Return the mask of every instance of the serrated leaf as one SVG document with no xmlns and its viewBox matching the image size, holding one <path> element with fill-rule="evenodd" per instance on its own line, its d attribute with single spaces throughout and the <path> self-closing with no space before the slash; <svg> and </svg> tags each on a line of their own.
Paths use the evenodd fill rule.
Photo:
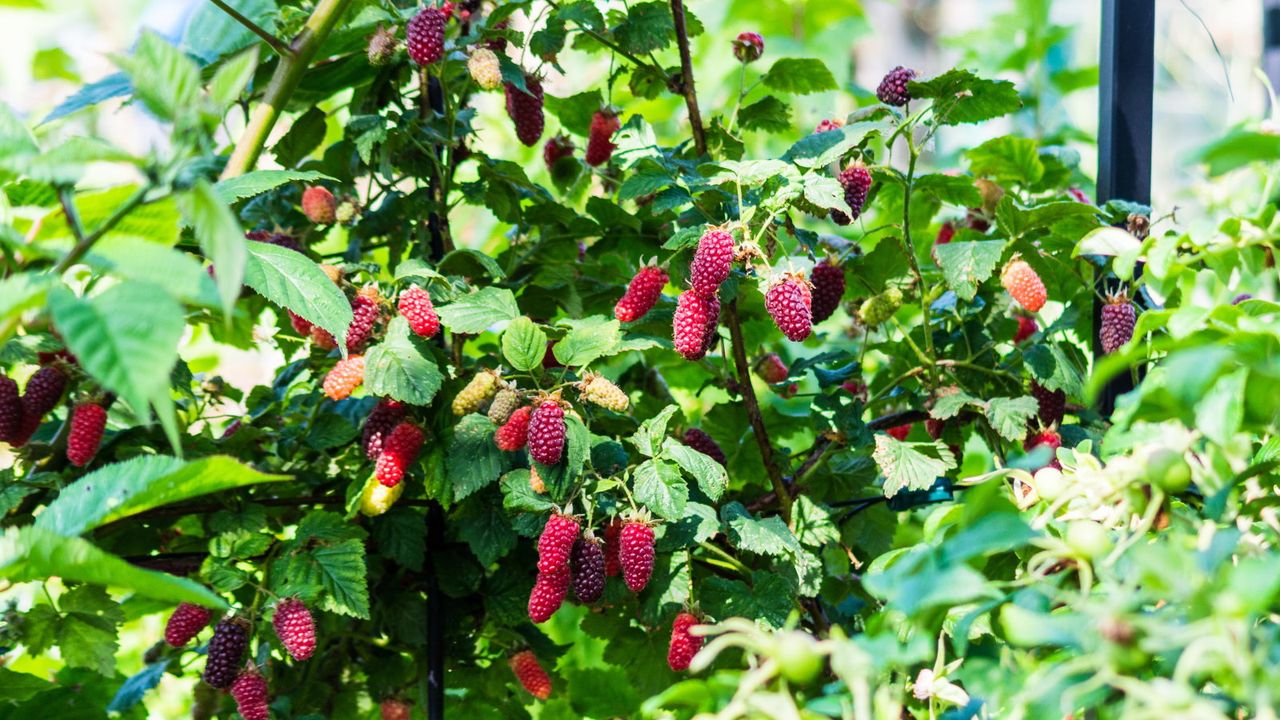
<svg viewBox="0 0 1280 720">
<path fill-rule="evenodd" d="M 115 62 L 132 80 L 134 95 L 152 112 L 161 118 L 172 122 L 194 111 L 198 106 L 200 86 L 200 73 L 196 64 L 179 50 L 155 33 L 148 31 L 141 35 L 131 55 L 118 55 L 113 58 Z"/>
<path fill-rule="evenodd" d="M 225 203 L 230 204 L 242 199 L 258 195 L 290 182 L 300 181 L 309 182 L 334 179 L 329 176 L 316 171 L 278 170 L 256 170 L 251 172 L 217 182 L 214 188 L 219 198 Z"/>
<path fill-rule="evenodd" d="M 738 121 L 741 128 L 745 130 L 758 129 L 775 132 L 783 132 L 791 128 L 791 106 L 771 95 L 742 108 L 738 113 Z"/>
<path fill-rule="evenodd" d="M 727 504 L 721 508 L 720 514 L 722 522 L 727 526 L 727 533 L 731 544 L 738 549 L 755 554 L 782 557 L 802 551 L 797 539 L 781 518 L 775 515 L 765 518 L 754 517 L 740 502 L 735 501 Z"/>
<path fill-rule="evenodd" d="M 811 174 L 805 176 L 804 181 L 803 197 L 809 203 L 822 209 L 844 209 L 848 207 L 845 201 L 843 188 L 835 178 L 825 175 Z"/>
<path fill-rule="evenodd" d="M 259 56 L 259 47 L 255 45 L 224 62 L 219 66 L 209 84 L 209 96 L 218 112 L 225 113 L 241 96 L 257 69 Z"/>
<path fill-rule="evenodd" d="M 248 282 L 248 252 L 247 243 L 239 222 L 226 203 L 206 180 L 199 178 L 190 191 L 180 196 L 178 202 L 185 224 L 192 228 L 203 253 L 214 265 L 215 280 L 223 306 L 224 313 L 230 315 L 236 299 L 241 291 L 242 282 Z"/>
<path fill-rule="evenodd" d="M 308 553 L 318 572 L 325 594 L 321 608 L 330 612 L 365 619 L 369 618 L 369 601 L 366 574 L 364 543 L 356 538 L 329 545 L 318 547 Z"/>
<path fill-rule="evenodd" d="M 71 611 L 63 616 L 58 628 L 57 643 L 63 659 L 68 666 L 87 668 L 105 676 L 113 676 L 115 671 L 115 655 L 118 650 L 117 631 L 115 624 L 103 622 L 93 616 Z"/>
<path fill-rule="evenodd" d="M 441 259 L 437 266 L 437 271 L 443 274 L 460 275 L 470 278 L 485 277 L 495 280 L 501 280 L 507 276 L 499 265 L 497 261 L 485 253 L 471 248 L 459 248 L 448 253 Z"/>
<path fill-rule="evenodd" d="M 669 462 L 658 459 L 649 459 L 635 469 L 633 495 L 637 503 L 653 512 L 656 516 L 669 520 L 675 520 L 682 517 L 688 500 L 689 490 L 677 466 Z"/>
<path fill-rule="evenodd" d="M 943 396 L 936 399 L 933 406 L 930 410 L 931 417 L 941 420 L 949 419 L 956 416 L 967 405 L 983 406 L 983 402 L 978 398 L 963 392 L 959 392 Z"/>
<path fill-rule="evenodd" d="M 1010 136 L 1001 136 L 987 141 L 975 148 L 968 150 L 963 154 L 970 162 L 970 172 L 976 177 L 990 177 L 1002 182 L 1012 182 L 1027 186 L 1035 184 L 1043 177 L 1045 169 L 1040 157 L 1037 142 L 1033 139 Z"/>
<path fill-rule="evenodd" d="M 496 427 L 487 417 L 477 414 L 470 414 L 462 418 L 457 424 L 449 441 L 446 459 L 446 471 L 453 488 L 455 500 L 461 500 L 497 480 L 508 467 L 508 459 L 492 440 Z"/>
<path fill-rule="evenodd" d="M 460 517 L 459 537 L 468 544 L 472 552 L 483 566 L 489 566 L 504 556 L 515 547 L 518 539 L 507 516 L 503 513 L 493 511 L 488 502 L 483 503 L 473 502 L 469 504 Z"/>
<path fill-rule="evenodd" d="M 670 43 L 674 33 L 674 27 L 671 11 L 665 2 L 656 2 L 633 3 L 628 7 L 625 20 L 614 28 L 613 34 L 620 47 L 628 52 L 641 55 L 666 48 Z"/>
<path fill-rule="evenodd" d="M 922 175 L 914 180 L 914 189 L 933 195 L 942 202 L 967 208 L 981 206 L 982 202 L 981 194 L 970 177 L 947 175 L 939 173 Z"/>
<path fill-rule="evenodd" d="M 874 437 L 876 446 L 873 452 L 873 457 L 884 476 L 883 490 L 885 497 L 893 497 L 900 489 L 925 490 L 932 486 L 939 476 L 956 467 L 956 462 L 944 443 L 937 441 L 931 443 L 903 442 L 878 432 Z"/>
<path fill-rule="evenodd" d="M 1023 351 L 1024 363 L 1038 383 L 1050 391 L 1061 390 L 1069 397 L 1078 397 L 1083 394 L 1084 381 L 1079 368 L 1084 367 L 1084 357 L 1074 346 L 1065 346 L 1055 343 L 1040 343 Z"/>
<path fill-rule="evenodd" d="M 351 305 L 342 292 L 315 263 L 296 251 L 266 243 L 254 242 L 248 245 L 248 261 L 246 265 L 245 283 L 271 302 L 284 309 L 290 310 L 312 323 L 330 332 L 340 347 L 345 347 L 347 331 L 352 321 Z"/>
<path fill-rule="evenodd" d="M 506 288 L 486 287 L 438 308 L 438 313 L 443 325 L 452 332 L 466 334 L 479 334 L 495 324 L 505 321 L 513 320 L 521 315 L 513 293 Z"/>
<path fill-rule="evenodd" d="M 364 383 L 368 392 L 376 396 L 387 397 L 417 406 L 428 406 L 442 385 L 444 378 L 424 341 L 412 334 L 405 319 L 397 315 L 389 324 L 385 339 L 366 353 Z"/>
<path fill-rule="evenodd" d="M 718 501 L 727 487 L 728 477 L 724 467 L 706 455 L 671 438 L 666 438 L 663 445 L 662 456 L 674 461 L 697 482 L 700 489 L 711 501 Z"/>
<path fill-rule="evenodd" d="M 978 286 L 992 276 L 1004 251 L 1005 241 L 1001 240 L 990 241 L 954 242 L 934 246 L 933 252 L 949 288 L 965 301 L 972 301 L 976 295 Z"/>
<path fill-rule="evenodd" d="M 546 350 L 547 338 L 546 333 L 528 318 L 522 316 L 511 322 L 504 332 L 501 341 L 503 356 L 514 369 L 527 372 L 541 365 Z"/>
<path fill-rule="evenodd" d="M 502 478 L 500 484 L 504 496 L 503 507 L 507 511 L 541 513 L 549 511 L 553 506 L 551 500 L 544 495 L 534 491 L 530 485 L 530 471 L 526 469 L 517 469 L 505 474 Z"/>
<path fill-rule="evenodd" d="M 908 86 L 912 98 L 919 99 L 932 98 L 934 102 L 934 113 L 939 123 L 946 125 L 976 123 L 1002 116 L 1018 110 L 1022 104 L 1015 86 L 1009 81 L 984 79 L 967 70 L 955 69 L 930 80 L 910 82 Z"/>
<path fill-rule="evenodd" d="M 719 532 L 720 524 L 715 509 L 707 505 L 695 502 L 688 502 L 680 519 L 662 524 L 660 537 L 657 542 L 658 552 L 670 552 L 692 546 L 712 538 Z"/>
<path fill-rule="evenodd" d="M 287 132 L 272 147 L 276 162 L 282 167 L 290 168 L 298 165 L 317 149 L 323 141 L 327 130 L 327 114 L 318 107 L 311 107 L 294 121 Z M 368 163 L 370 158 L 363 158 Z"/>
<path fill-rule="evenodd" d="M 762 78 L 764 85 L 780 91 L 801 94 L 805 94 L 837 89 L 838 86 L 832 73 L 821 60 L 814 58 L 779 58 L 770 68 Z"/>
<path fill-rule="evenodd" d="M 654 457 L 660 452 L 665 440 L 667 425 L 670 419 L 680 408 L 676 405 L 668 405 L 655 416 L 643 422 L 638 430 L 631 436 L 630 440 L 641 453 L 649 457 Z"/>
<path fill-rule="evenodd" d="M 751 587 L 739 580 L 712 575 L 700 583 L 698 597 L 700 607 L 713 618 L 724 619 L 731 617 L 742 617 L 756 619 L 776 628 L 780 628 L 785 624 L 794 602 L 792 591 L 781 577 L 765 572 L 753 573 Z"/>
<path fill-rule="evenodd" d="M 570 331 L 553 347 L 554 356 L 561 364 L 571 367 L 580 367 L 585 366 L 601 357 L 612 355 L 620 339 L 620 325 L 616 319 L 607 319 L 602 316 L 594 316 L 576 322 Z"/>
<path fill-rule="evenodd" d="M 1000 397 L 991 399 L 987 404 L 986 415 L 991 425 L 1001 436 L 1010 441 L 1020 441 L 1026 434 L 1028 421 L 1038 413 L 1038 403 L 1034 397 L 1025 396 L 1016 398 Z"/>
</svg>

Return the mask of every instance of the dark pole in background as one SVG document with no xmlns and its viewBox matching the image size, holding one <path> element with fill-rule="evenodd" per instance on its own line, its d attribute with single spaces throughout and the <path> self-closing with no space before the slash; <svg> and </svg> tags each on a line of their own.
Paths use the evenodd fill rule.
<svg viewBox="0 0 1280 720">
<path fill-rule="evenodd" d="M 1115 198 L 1150 205 L 1154 70 L 1155 0 L 1103 0 L 1100 51 L 1100 73 L 1097 202 L 1101 205 Z M 1133 389 L 1132 377 L 1126 373 L 1115 376 L 1098 398 L 1096 409 L 1105 417 L 1111 416 L 1117 397 Z M 1096 359 L 1103 354 L 1097 330 L 1100 324 L 1103 301 L 1095 297 L 1093 308 L 1093 354 Z M 1114 281 L 1104 269 L 1098 268 L 1095 277 L 1095 292 L 1102 295 L 1115 288 Z"/>
<path fill-rule="evenodd" d="M 1263 37 L 1262 66 L 1274 89 L 1280 90 L 1280 0 L 1263 0 Z M 1268 108 L 1268 112 L 1276 112 L 1276 108 Z"/>
<path fill-rule="evenodd" d="M 444 530 L 445 514 L 439 503 L 432 501 L 428 508 L 426 523 L 426 556 L 424 565 L 427 587 L 427 600 L 426 617 L 427 629 L 426 711 L 429 720 L 444 720 L 444 634 L 443 602 L 439 582 L 439 569 L 435 559 L 444 545 Z M 432 212 L 428 218 L 432 260 L 437 262 L 445 255 L 440 213 Z M 437 78 L 429 77 L 425 83 L 430 110 L 440 114 L 444 113 L 444 99 L 441 85 Z M 431 198 L 438 198 L 439 177 L 432 176 Z M 443 332 L 438 339 L 441 343 L 444 339 Z"/>
</svg>

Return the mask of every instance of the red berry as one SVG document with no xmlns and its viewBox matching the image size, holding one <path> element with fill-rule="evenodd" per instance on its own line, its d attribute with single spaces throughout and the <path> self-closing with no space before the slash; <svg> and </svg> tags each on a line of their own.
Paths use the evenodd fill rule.
<svg viewBox="0 0 1280 720">
<path fill-rule="evenodd" d="M 1026 261 L 1015 256 L 1004 268 L 1001 275 L 1001 281 L 1003 285 L 1013 298 L 1029 312 L 1038 312 L 1044 305 L 1047 299 L 1047 293 L 1043 283 L 1034 269 Z"/>
<path fill-rule="evenodd" d="M 713 229 L 703 234 L 690 264 L 689 279 L 692 289 L 704 298 L 709 298 L 717 295 L 720 286 L 730 274 L 735 252 L 734 242 L 731 234 L 723 230 Z"/>
<path fill-rule="evenodd" d="M 1107 301 L 1101 309 L 1101 318 L 1099 334 L 1103 352 L 1109 354 L 1125 344 L 1132 339 L 1137 317 L 1135 308 L 1126 295 L 1122 294 L 1107 297 Z"/>
<path fill-rule="evenodd" d="M 634 592 L 641 592 L 649 581 L 653 569 L 655 554 L 654 542 L 655 538 L 654 530 L 644 522 L 630 521 L 623 524 L 619 539 L 619 563 L 624 580 L 628 588 Z"/>
<path fill-rule="evenodd" d="M 227 689 L 235 680 L 240 668 L 241 661 L 248 644 L 247 623 L 236 618 L 219 622 L 208 645 L 206 664 L 202 677 L 207 684 L 218 689 Z"/>
<path fill-rule="evenodd" d="M 602 597 L 605 586 L 605 562 L 604 553 L 600 543 L 592 537 L 575 540 L 571 557 L 572 588 L 575 596 L 580 602 L 588 604 L 595 602 Z"/>
<path fill-rule="evenodd" d="M 403 403 L 389 399 L 383 399 L 375 407 L 366 419 L 362 433 L 362 446 L 368 459 L 375 460 L 381 455 L 384 444 L 386 438 L 405 416 L 407 409 Z"/>
<path fill-rule="evenodd" d="M 45 415 L 56 407 L 64 392 L 67 380 L 65 373 L 57 365 L 47 365 L 42 367 L 28 379 L 26 387 L 21 399 L 21 423 L 11 442 L 16 447 L 22 447 L 37 430 Z"/>
<path fill-rule="evenodd" d="M 107 412 L 102 406 L 92 403 L 83 403 L 76 406 L 70 420 L 66 452 L 67 459 L 73 466 L 82 467 L 87 464 L 97 452 L 103 436 L 107 419 Z"/>
<path fill-rule="evenodd" d="M 711 458 L 721 465 L 726 465 L 726 455 L 716 441 L 704 431 L 698 428 L 688 428 L 683 435 L 683 444 Z"/>
<path fill-rule="evenodd" d="M 905 441 L 912 429 L 912 424 L 904 424 L 887 429 L 886 433 L 897 440 L 901 441 Z"/>
<path fill-rule="evenodd" d="M 673 320 L 673 341 L 675 349 L 688 360 L 699 360 L 706 355 L 708 336 L 714 333 L 719 312 L 718 299 L 713 306 L 711 300 L 703 297 L 693 290 L 688 290 L 680 294 Z"/>
<path fill-rule="evenodd" d="M 325 225 L 334 223 L 336 218 L 336 201 L 334 195 L 327 188 L 320 186 L 307 187 L 302 194 L 301 203 L 303 214 L 313 223 Z"/>
<path fill-rule="evenodd" d="M 615 305 L 615 317 L 621 322 L 633 322 L 643 317 L 656 305 L 663 289 L 669 280 L 667 273 L 661 268 L 654 266 L 643 266 L 631 280 L 625 293 Z"/>
<path fill-rule="evenodd" d="M 668 654 L 668 664 L 672 671 L 682 672 L 688 669 L 694 656 L 701 649 L 703 642 L 702 637 L 692 635 L 689 630 L 692 626 L 700 624 L 699 618 L 687 612 L 680 612 L 673 622 Z"/>
<path fill-rule="evenodd" d="M 925 420 L 925 428 L 927 433 L 931 439 L 936 440 L 940 438 L 945 428 L 946 421 L 933 418 L 929 418 Z"/>
<path fill-rule="evenodd" d="M 552 170 L 558 161 L 564 158 L 572 156 L 575 150 L 575 145 L 569 137 L 561 133 L 554 136 L 544 144 L 543 153 L 544 162 L 548 170 Z"/>
<path fill-rule="evenodd" d="M 956 226 L 951 220 L 943 223 L 940 227 L 935 240 L 935 246 L 949 244 L 954 238 L 956 231 Z"/>
<path fill-rule="evenodd" d="M 755 367 L 756 374 L 767 383 L 771 385 L 785 381 L 789 375 L 789 368 L 779 355 L 775 353 L 769 353 L 758 360 Z"/>
<path fill-rule="evenodd" d="M 528 602 L 528 615 L 531 621 L 538 623 L 545 622 L 559 609 L 566 597 L 569 589 L 571 578 L 571 572 L 569 567 L 566 563 L 562 568 L 549 572 L 539 572 Z"/>
<path fill-rule="evenodd" d="M 911 99 L 907 84 L 917 76 L 916 71 L 898 66 L 884 77 L 877 90 L 877 97 L 881 102 L 893 106 L 905 106 Z"/>
<path fill-rule="evenodd" d="M 854 381 L 847 381 L 841 384 L 842 389 L 859 398 L 865 401 L 867 394 L 867 386 L 862 383 Z"/>
<path fill-rule="evenodd" d="M 382 312 L 380 296 L 375 288 L 368 288 L 359 292 L 351 301 L 353 318 L 348 330 L 346 345 L 348 352 L 358 353 L 363 351 L 371 338 L 374 327 L 381 317 Z"/>
<path fill-rule="evenodd" d="M 318 326 L 314 326 L 311 330 L 311 338 L 313 343 L 319 348 L 326 351 L 333 350 L 337 348 L 336 340 L 330 332 Z"/>
<path fill-rule="evenodd" d="M 400 315 L 405 318 L 411 330 L 417 335 L 427 338 L 433 337 L 438 331 L 440 326 L 439 317 L 435 310 L 429 293 L 421 287 L 412 286 L 400 293 L 397 308 Z"/>
<path fill-rule="evenodd" d="M 837 118 L 828 118 L 820 121 L 815 128 L 814 133 L 815 134 L 841 129 L 844 125 L 844 121 Z"/>
<path fill-rule="evenodd" d="M 1085 204 L 1092 204 L 1090 198 L 1081 190 L 1075 187 L 1067 188 L 1067 195 L 1077 202 Z"/>
<path fill-rule="evenodd" d="M 408 22 L 406 29 L 407 49 L 412 60 L 419 65 L 426 66 L 438 61 L 444 56 L 444 43 L 445 27 L 448 15 L 438 8 L 429 6 L 420 11 Z"/>
<path fill-rule="evenodd" d="M 510 667 L 523 688 L 536 698 L 544 701 L 550 696 L 552 689 L 551 680 L 539 663 L 533 652 L 528 649 L 514 654 L 509 661 Z"/>
<path fill-rule="evenodd" d="M 704 354 L 710 351 L 714 346 L 717 336 L 718 323 L 721 307 L 718 297 L 706 298 L 707 318 L 704 335 L 702 351 Z"/>
<path fill-rule="evenodd" d="M 349 397 L 354 390 L 363 383 L 365 367 L 365 361 L 363 355 L 352 355 L 347 358 L 339 360 L 326 376 L 323 382 L 323 389 L 326 396 L 335 401 L 341 400 Z"/>
<path fill-rule="evenodd" d="M 964 221 L 965 226 L 972 230 L 981 233 L 987 232 L 990 228 L 990 222 L 988 218 L 984 216 L 983 211 L 979 208 L 970 208 L 967 212 Z"/>
<path fill-rule="evenodd" d="M 269 720 L 269 693 L 268 684 L 265 678 L 255 670 L 249 670 L 241 673 L 234 681 L 229 691 L 237 706 L 237 710 L 244 720 Z"/>
<path fill-rule="evenodd" d="M 802 276 L 788 274 L 780 281 L 771 286 L 766 293 L 765 298 L 766 308 L 777 326 L 787 338 L 793 341 L 802 341 L 810 334 L 812 325 L 812 298 L 809 286 Z"/>
<path fill-rule="evenodd" d="M 411 720 L 411 707 L 403 701 L 396 699 L 385 699 L 380 705 L 381 720 Z"/>
<path fill-rule="evenodd" d="M 762 36 L 755 32 L 741 32 L 733 43 L 733 51 L 735 58 L 744 63 L 750 63 L 757 60 L 762 56 L 764 49 L 764 42 Z"/>
<path fill-rule="evenodd" d="M 620 122 L 617 115 L 607 109 L 594 113 L 590 126 L 587 146 L 584 157 L 586 163 L 591 166 L 597 166 L 608 162 L 616 146 L 611 140 L 613 135 L 620 129 Z"/>
<path fill-rule="evenodd" d="M 0 441 L 10 442 L 21 432 L 23 407 L 17 384 L 14 380 L 4 375 L 0 375 Z"/>
<path fill-rule="evenodd" d="M 381 484 L 388 487 L 394 487 L 400 483 L 408 467 L 416 461 L 424 440 L 424 432 L 411 422 L 400 422 L 384 440 L 382 452 L 376 460 L 375 474 Z"/>
<path fill-rule="evenodd" d="M 314 326 L 311 322 L 289 310 L 288 314 L 291 326 L 299 336 L 305 338 L 310 336 Z"/>
<path fill-rule="evenodd" d="M 1053 459 L 1046 465 L 1058 468 L 1062 467 L 1056 457 L 1056 450 L 1061 447 L 1062 442 L 1060 434 L 1055 429 L 1046 429 L 1037 432 L 1033 432 L 1028 435 L 1024 442 L 1024 450 L 1030 452 L 1042 446 L 1046 446 L 1054 453 L 1050 454 Z"/>
<path fill-rule="evenodd" d="M 564 450 L 566 433 L 563 408 L 555 401 L 544 401 L 533 411 L 529 422 L 527 440 L 530 457 L 534 460 L 545 465 L 554 465 L 560 461 Z"/>
<path fill-rule="evenodd" d="M 553 369 L 565 367 L 555 357 L 553 349 L 555 344 L 555 340 L 548 340 L 542 361 L 542 367 L 545 369 Z"/>
<path fill-rule="evenodd" d="M 182 647 L 192 640 L 211 620 L 212 612 L 208 609 L 186 602 L 179 604 L 167 621 L 164 634 L 165 642 L 174 647 Z"/>
<path fill-rule="evenodd" d="M 500 450 L 510 452 L 519 450 L 527 446 L 528 432 L 533 408 L 527 407 L 521 407 L 512 413 L 506 422 L 495 431 L 495 443 Z"/>
<path fill-rule="evenodd" d="M 540 79 L 531 75 L 525 75 L 525 83 L 528 93 L 509 83 L 504 84 L 507 113 L 514 123 L 517 137 L 521 143 L 530 147 L 534 146 L 542 135 L 545 122 L 543 108 L 544 97 Z"/>
<path fill-rule="evenodd" d="M 1031 394 L 1038 401 L 1038 417 L 1041 423 L 1047 426 L 1056 424 L 1061 422 L 1065 413 L 1065 393 L 1062 389 L 1051 391 L 1032 380 L 1030 387 Z"/>
<path fill-rule="evenodd" d="M 622 523 L 615 518 L 605 529 L 604 536 L 604 567 L 606 576 L 616 576 L 620 574 L 621 570 L 619 558 L 619 546 Z"/>
<path fill-rule="evenodd" d="M 849 215 L 851 220 L 856 220 L 861 216 L 872 181 L 872 177 L 866 166 L 859 161 L 855 161 L 838 174 L 837 179 L 844 191 L 844 198 L 851 211 Z"/>
<path fill-rule="evenodd" d="M 538 541 L 538 551 L 539 555 L 538 570 L 545 573 L 553 572 L 568 567 L 574 543 L 578 536 L 580 528 L 578 521 L 572 516 L 554 512 L 548 519 Z"/>
<path fill-rule="evenodd" d="M 316 643 L 316 634 L 314 620 L 310 611 L 302 602 L 294 598 L 289 598 L 282 601 L 277 607 L 272 622 L 277 636 L 293 660 L 307 660 L 312 656 Z"/>
<path fill-rule="evenodd" d="M 1038 326 L 1034 318 L 1024 315 L 1016 315 L 1018 326 L 1013 339 L 1015 344 L 1020 344 L 1039 330 Z"/>
<path fill-rule="evenodd" d="M 843 268 L 829 259 L 815 265 L 810 275 L 810 282 L 812 286 L 812 322 L 816 323 L 821 322 L 829 318 L 839 306 L 846 286 L 846 281 Z"/>
</svg>

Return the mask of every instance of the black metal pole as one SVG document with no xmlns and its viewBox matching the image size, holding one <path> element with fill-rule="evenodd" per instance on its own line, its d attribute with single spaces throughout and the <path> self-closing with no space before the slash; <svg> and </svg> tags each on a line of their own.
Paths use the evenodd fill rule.
<svg viewBox="0 0 1280 720">
<path fill-rule="evenodd" d="M 1262 66 L 1274 89 L 1280 89 L 1280 0 L 1263 0 L 1263 45 Z M 1269 112 L 1275 113 L 1277 108 L 1269 108 Z"/>
<path fill-rule="evenodd" d="M 1099 162 L 1096 199 L 1100 205 L 1116 198 L 1146 204 L 1150 204 L 1154 73 L 1155 0 L 1103 0 L 1100 52 L 1099 127 Z M 1130 374 L 1120 374 L 1110 381 L 1098 399 L 1097 410 L 1106 418 L 1114 411 L 1116 398 L 1134 388 Z M 1100 325 L 1102 301 L 1095 297 L 1093 309 L 1093 354 L 1096 359 L 1103 354 L 1097 329 Z M 1095 275 L 1095 291 L 1104 295 L 1115 287 L 1101 268 Z"/>
<path fill-rule="evenodd" d="M 443 601 L 439 585 L 439 568 L 434 561 L 444 544 L 444 530 L 445 514 L 438 502 L 432 502 L 428 507 L 425 569 L 427 584 L 427 683 L 427 717 L 431 720 L 444 720 L 444 634 Z M 444 255 L 444 247 L 441 214 L 433 211 L 428 218 L 432 259 L 438 262 Z M 441 85 L 437 78 L 429 76 L 426 86 L 430 108 L 437 113 L 444 113 L 444 99 Z M 440 179 L 434 175 L 431 180 L 431 198 L 437 198 Z M 443 332 L 438 339 L 443 344 L 444 336 Z"/>
</svg>

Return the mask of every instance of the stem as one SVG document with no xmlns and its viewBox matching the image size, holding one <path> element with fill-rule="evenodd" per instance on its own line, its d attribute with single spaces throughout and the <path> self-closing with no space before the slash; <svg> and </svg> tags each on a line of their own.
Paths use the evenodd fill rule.
<svg viewBox="0 0 1280 720">
<path fill-rule="evenodd" d="M 761 458 L 774 491 L 778 497 L 780 513 L 784 522 L 790 525 L 793 500 L 774 459 L 774 452 L 752 383 L 750 366 L 746 358 L 745 347 L 736 298 L 726 307 L 726 323 L 730 330 L 733 357 L 740 391 L 743 397 L 743 402 L 761 454 Z M 674 4 L 680 0 L 673 0 Z"/>
<path fill-rule="evenodd" d="M 68 192 L 61 192 L 60 196 L 69 226 L 78 239 L 76 244 L 53 269 L 55 273 L 60 274 L 64 272 L 79 260 L 93 245 L 122 220 L 129 213 L 145 202 L 146 196 L 152 187 L 148 185 L 138 189 L 123 203 L 116 210 L 103 224 L 90 234 L 84 235 L 73 201 Z"/>
<path fill-rule="evenodd" d="M 912 136 L 913 128 L 906 133 L 909 152 L 909 162 L 904 193 L 903 214 L 902 250 L 907 259 L 916 282 L 922 313 L 925 346 L 929 361 L 930 378 L 934 387 L 938 386 L 938 378 L 936 364 L 936 354 L 933 344 L 931 324 L 925 284 L 919 265 L 910 233 L 910 215 L 916 165 L 919 155 Z"/>
<path fill-rule="evenodd" d="M 266 43 L 282 58 L 290 57 L 294 52 L 276 37 L 230 6 L 223 0 L 209 0 L 216 6 L 233 19 L 262 39 Z"/>
<path fill-rule="evenodd" d="M 222 175 L 223 179 L 239 176 L 252 169 L 259 157 L 270 133 L 286 106 L 317 50 L 336 25 L 351 0 L 319 0 L 314 11 L 299 34 L 290 44 L 290 54 L 282 56 L 260 103 L 255 107 Z"/>
<path fill-rule="evenodd" d="M 699 155 L 705 154 L 707 149 L 705 132 L 703 127 L 696 95 L 683 0 L 671 0 L 672 15 L 680 53 L 682 74 L 682 89 L 686 102 L 696 150 Z M 789 511 L 789 501 L 787 506 Z"/>
</svg>

